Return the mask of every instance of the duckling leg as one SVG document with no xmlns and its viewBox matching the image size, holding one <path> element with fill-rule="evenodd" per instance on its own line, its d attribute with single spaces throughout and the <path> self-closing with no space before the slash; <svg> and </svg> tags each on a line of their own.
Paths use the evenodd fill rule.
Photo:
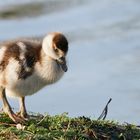
<svg viewBox="0 0 140 140">
<path fill-rule="evenodd" d="M 0 98 L 2 99 L 3 105 L 3 109 L 6 114 L 8 114 L 9 117 L 16 123 L 20 123 L 24 121 L 21 117 L 19 117 L 12 111 L 11 106 L 10 106 L 6 97 L 5 88 L 1 87 L 0 88 Z"/>
<path fill-rule="evenodd" d="M 23 118 L 26 119 L 28 118 L 28 116 L 25 105 L 25 97 L 21 97 L 19 98 L 20 110 L 18 114 Z"/>
</svg>

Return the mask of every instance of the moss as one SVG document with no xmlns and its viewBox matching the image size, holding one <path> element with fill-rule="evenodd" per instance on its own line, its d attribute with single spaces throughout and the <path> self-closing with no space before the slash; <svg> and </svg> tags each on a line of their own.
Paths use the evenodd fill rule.
<svg viewBox="0 0 140 140">
<path fill-rule="evenodd" d="M 111 121 L 105 121 L 93 120 L 89 118 L 85 117 L 71 118 L 66 114 L 59 115 L 53 116 L 47 115 L 42 118 L 39 114 L 35 116 L 24 124 L 25 128 L 23 129 L 17 129 L 15 124 L 9 119 L 7 115 L 3 114 L 1 114 L 0 121 L 0 140 L 14 139 L 27 140 L 136 140 L 140 139 L 140 129 L 134 125 L 130 125 L 124 124 L 126 125 L 121 125 L 115 122 Z"/>
</svg>

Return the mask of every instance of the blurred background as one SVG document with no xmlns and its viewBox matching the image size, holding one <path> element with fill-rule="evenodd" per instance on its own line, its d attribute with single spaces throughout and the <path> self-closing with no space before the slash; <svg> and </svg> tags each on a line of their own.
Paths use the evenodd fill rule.
<svg viewBox="0 0 140 140">
<path fill-rule="evenodd" d="M 116 120 L 120 122 L 126 122 L 140 124 L 140 44 L 140 0 L 69 0 L 26 0 L 22 1 L 14 0 L 4 0 L 0 2 L 0 41 L 12 39 L 20 37 L 39 37 L 53 31 L 59 31 L 64 33 L 67 37 L 69 41 L 69 51 L 68 56 L 69 70 L 61 80 L 54 85 L 46 87 L 34 95 L 26 98 L 26 103 L 28 111 L 43 113 L 48 113 L 52 115 L 68 112 L 70 117 L 77 117 L 83 115 L 96 119 L 101 113 L 109 98 L 113 99 L 109 106 L 109 111 L 106 119 Z M 18 108 L 18 100 L 9 100 L 13 108 Z"/>
</svg>

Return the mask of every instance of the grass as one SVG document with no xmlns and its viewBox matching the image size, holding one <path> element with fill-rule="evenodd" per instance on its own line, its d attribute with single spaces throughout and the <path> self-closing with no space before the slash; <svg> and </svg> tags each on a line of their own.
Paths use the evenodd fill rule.
<svg viewBox="0 0 140 140">
<path fill-rule="evenodd" d="M 20 125 L 20 124 L 16 125 L 9 119 L 7 115 L 3 114 L 0 115 L 0 140 L 52 140 L 139 140 L 140 138 L 140 129 L 137 127 L 133 125 L 127 125 L 129 124 L 121 125 L 112 121 L 105 121 L 93 120 L 89 118 L 85 117 L 71 118 L 65 113 L 61 115 L 52 116 L 48 115 L 42 117 L 42 115 L 37 115 L 35 116 L 24 124 Z"/>
</svg>

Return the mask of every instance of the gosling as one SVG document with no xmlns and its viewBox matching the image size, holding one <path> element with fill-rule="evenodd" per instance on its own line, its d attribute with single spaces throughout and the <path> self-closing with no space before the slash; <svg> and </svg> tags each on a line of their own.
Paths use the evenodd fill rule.
<svg viewBox="0 0 140 140">
<path fill-rule="evenodd" d="M 21 39 L 13 41 L 10 41 L 0 44 L 0 97 L 2 101 L 3 105 L 3 110 L 15 123 L 19 123 L 25 121 L 28 116 L 26 109 L 25 102 L 25 96 L 31 95 L 35 93 L 41 89 L 46 86 L 54 83 L 58 81 L 64 74 L 67 70 L 66 56 L 68 51 L 68 42 L 65 36 L 61 33 L 57 32 L 53 32 L 44 37 L 43 41 L 31 40 Z M 17 97 L 19 100 L 19 113 L 17 114 L 13 111 L 7 99 L 7 95 L 9 97 Z"/>
</svg>

